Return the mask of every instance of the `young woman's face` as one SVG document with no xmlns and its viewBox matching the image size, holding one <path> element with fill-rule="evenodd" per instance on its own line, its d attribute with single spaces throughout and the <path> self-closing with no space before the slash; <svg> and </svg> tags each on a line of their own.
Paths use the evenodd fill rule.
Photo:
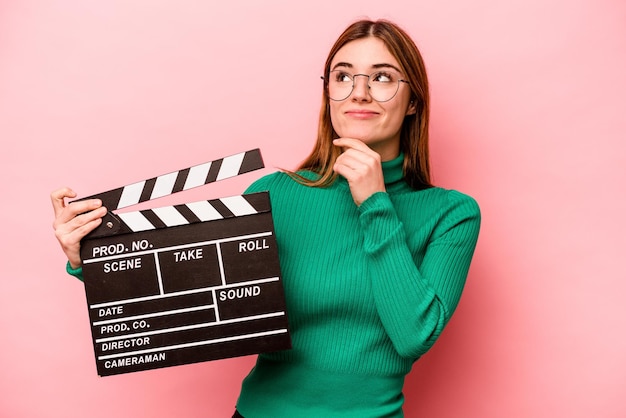
<svg viewBox="0 0 626 418">
<path fill-rule="evenodd" d="M 415 113 L 415 108 L 410 102 L 410 89 L 407 83 L 399 82 L 397 92 L 393 98 L 387 101 L 381 102 L 374 100 L 368 87 L 368 77 L 358 76 L 354 80 L 354 88 L 348 97 L 344 100 L 330 100 L 330 112 L 332 124 L 335 131 L 340 137 L 353 138 L 361 140 L 381 155 L 383 161 L 394 159 L 400 152 L 400 136 L 403 120 L 406 115 Z M 361 74 L 369 75 L 378 72 L 398 75 L 404 80 L 399 64 L 389 51 L 383 41 L 374 37 L 370 37 L 348 42 L 336 54 L 330 63 L 331 77 L 335 79 L 343 74 L 333 70 L 338 70 L 350 75 Z M 370 84 L 375 81 L 371 79 Z"/>
</svg>

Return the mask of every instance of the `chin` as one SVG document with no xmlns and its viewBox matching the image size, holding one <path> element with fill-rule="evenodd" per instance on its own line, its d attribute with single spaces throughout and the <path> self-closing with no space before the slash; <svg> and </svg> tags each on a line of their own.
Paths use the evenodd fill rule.
<svg viewBox="0 0 626 418">
<path fill-rule="evenodd" d="M 357 139 L 367 144 L 373 143 L 378 141 L 375 137 L 370 130 L 354 129 L 349 129 L 347 130 L 343 130 L 339 133 L 338 131 L 339 136 L 345 138 L 352 138 Z"/>
</svg>

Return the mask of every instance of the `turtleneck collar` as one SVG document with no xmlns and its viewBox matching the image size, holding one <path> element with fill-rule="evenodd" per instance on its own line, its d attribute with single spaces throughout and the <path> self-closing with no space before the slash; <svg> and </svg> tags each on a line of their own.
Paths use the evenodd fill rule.
<svg viewBox="0 0 626 418">
<path fill-rule="evenodd" d="M 385 184 L 387 188 L 392 185 L 401 181 L 404 177 L 403 170 L 404 154 L 400 153 L 397 157 L 393 159 L 388 161 L 382 162 L 382 167 L 384 178 Z"/>
</svg>

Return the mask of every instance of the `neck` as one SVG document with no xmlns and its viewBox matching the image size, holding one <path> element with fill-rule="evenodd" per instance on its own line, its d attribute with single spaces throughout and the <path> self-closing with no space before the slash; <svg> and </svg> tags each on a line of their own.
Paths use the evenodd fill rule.
<svg viewBox="0 0 626 418">
<path fill-rule="evenodd" d="M 395 159 L 400 154 L 400 150 L 399 143 L 390 144 L 386 143 L 382 143 L 380 144 L 374 144 L 370 145 L 371 149 L 379 154 L 382 162 L 390 161 Z"/>
</svg>

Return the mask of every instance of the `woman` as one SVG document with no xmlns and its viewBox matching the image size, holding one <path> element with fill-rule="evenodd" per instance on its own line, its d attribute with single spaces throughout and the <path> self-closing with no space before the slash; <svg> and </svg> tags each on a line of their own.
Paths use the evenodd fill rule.
<svg viewBox="0 0 626 418">
<path fill-rule="evenodd" d="M 277 172 L 264 177 L 250 186 L 247 192 L 270 191 L 293 345 L 293 349 L 259 355 L 256 365 L 244 381 L 234 417 L 402 417 L 404 379 L 414 362 L 434 344 L 458 304 L 478 236 L 480 217 L 478 205 L 470 196 L 431 186 L 428 156 L 429 95 L 426 73 L 419 51 L 405 32 L 391 22 L 362 20 L 349 26 L 331 49 L 324 70 L 324 92 L 316 145 L 296 173 Z M 80 274 L 79 242 L 83 236 L 98 225 L 104 212 L 97 202 L 80 202 L 65 207 L 63 198 L 75 195 L 67 188 L 52 193 L 57 237 L 68 257 L 68 271 Z"/>
</svg>

